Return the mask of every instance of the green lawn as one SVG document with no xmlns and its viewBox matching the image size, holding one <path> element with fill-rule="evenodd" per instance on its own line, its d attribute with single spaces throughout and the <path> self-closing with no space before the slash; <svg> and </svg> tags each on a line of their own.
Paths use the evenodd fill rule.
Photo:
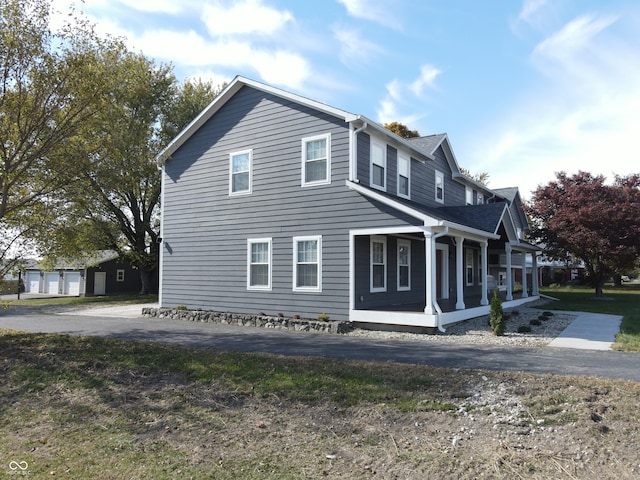
<svg viewBox="0 0 640 480">
<path fill-rule="evenodd" d="M 559 301 L 554 301 L 542 307 L 557 310 L 581 311 L 599 313 L 622 315 L 623 319 L 621 331 L 617 336 L 614 348 L 621 351 L 640 352 L 640 284 L 625 284 L 621 287 L 608 286 L 604 291 L 604 298 L 596 299 L 593 288 L 577 287 L 543 288 L 540 293 L 559 299 Z"/>
</svg>

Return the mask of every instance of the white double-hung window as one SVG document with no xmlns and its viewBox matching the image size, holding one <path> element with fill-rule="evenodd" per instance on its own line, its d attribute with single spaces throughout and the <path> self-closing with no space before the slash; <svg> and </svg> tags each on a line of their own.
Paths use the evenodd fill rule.
<svg viewBox="0 0 640 480">
<path fill-rule="evenodd" d="M 385 292 L 387 288 L 386 280 L 387 276 L 387 246 L 386 237 L 372 236 L 370 242 L 370 257 L 371 261 L 370 268 L 370 292 Z"/>
<path fill-rule="evenodd" d="M 313 291 L 318 292 L 322 291 L 322 264 L 321 260 L 322 240 L 322 236 L 311 236 L 307 237 L 294 237 L 293 242 L 293 291 Z"/>
<path fill-rule="evenodd" d="M 444 203 L 444 174 L 439 171 L 435 171 L 435 200 L 440 203 Z"/>
<path fill-rule="evenodd" d="M 411 277 L 410 268 L 411 246 L 410 241 L 404 240 L 398 240 L 397 275 L 397 291 L 410 290 L 410 275 Z"/>
<path fill-rule="evenodd" d="M 409 157 L 399 153 L 398 158 L 398 174 L 397 181 L 398 195 L 405 198 L 410 198 L 410 161 Z"/>
<path fill-rule="evenodd" d="M 371 140 L 370 159 L 370 182 L 371 186 L 382 190 L 386 190 L 386 145 L 377 141 L 372 138 Z"/>
<path fill-rule="evenodd" d="M 323 135 L 311 137 L 302 139 L 302 186 L 306 186 L 327 184 L 331 182 L 330 133 Z"/>
<path fill-rule="evenodd" d="M 248 239 L 247 244 L 248 271 L 247 274 L 247 288 L 250 290 L 271 290 L 271 254 L 272 238 L 260 238 L 258 239 Z"/>
<path fill-rule="evenodd" d="M 251 193 L 252 159 L 252 150 L 230 153 L 229 182 L 229 191 L 230 195 L 244 194 Z"/>
</svg>

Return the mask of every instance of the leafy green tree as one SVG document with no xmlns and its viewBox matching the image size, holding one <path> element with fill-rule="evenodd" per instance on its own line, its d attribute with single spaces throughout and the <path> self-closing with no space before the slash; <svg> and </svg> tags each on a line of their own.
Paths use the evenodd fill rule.
<svg viewBox="0 0 640 480">
<path fill-rule="evenodd" d="M 489 172 L 483 172 L 476 174 L 472 174 L 470 170 L 460 166 L 461 173 L 478 183 L 485 186 L 488 186 L 489 180 Z"/>
<path fill-rule="evenodd" d="M 405 125 L 396 121 L 384 124 L 384 127 L 399 136 L 406 139 L 411 138 L 420 137 L 419 131 L 415 130 L 411 130 Z"/>
<path fill-rule="evenodd" d="M 24 244 L 24 237 L 43 223 L 42 204 L 52 201 L 59 189 L 69 181 L 71 169 L 68 152 L 78 132 L 101 106 L 107 84 L 99 65 L 105 65 L 104 59 L 117 45 L 112 41 L 99 39 L 88 24 L 71 16 L 69 22 L 62 30 L 55 32 L 49 29 L 50 5 L 46 0 L 5 0 L 0 5 L 0 232 L 0 265 L 8 265 L 17 259 Z"/>
<path fill-rule="evenodd" d="M 57 221 L 51 223 L 52 230 L 41 243 L 49 249 L 49 256 L 75 256 L 97 250 L 107 249 L 115 251 L 140 271 L 141 295 L 155 291 L 159 254 L 160 204 L 161 182 L 160 173 L 154 159 L 159 150 L 192 120 L 220 91 L 204 81 L 188 82 L 178 85 L 169 65 L 158 65 L 141 54 L 122 52 L 119 57 L 111 60 L 112 90 L 108 93 L 110 108 L 102 110 L 86 127 L 75 151 L 77 169 L 82 179 L 68 184 L 64 191 L 63 201 L 55 207 Z"/>
<path fill-rule="evenodd" d="M 581 171 L 571 176 L 562 171 L 556 174 L 557 180 L 538 188 L 533 194 L 528 210 L 532 225 L 530 238 L 544 246 L 546 255 L 551 258 L 562 260 L 572 255 L 584 263 L 588 276 L 598 297 L 602 297 L 604 283 L 612 275 L 621 274 L 636 264 L 640 255 L 640 173 L 624 177 L 616 176 L 613 184 L 606 184 L 604 176 Z"/>
</svg>

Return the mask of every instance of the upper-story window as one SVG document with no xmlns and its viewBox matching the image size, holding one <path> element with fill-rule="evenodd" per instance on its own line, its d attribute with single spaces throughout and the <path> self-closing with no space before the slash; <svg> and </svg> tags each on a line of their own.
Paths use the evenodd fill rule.
<svg viewBox="0 0 640 480">
<path fill-rule="evenodd" d="M 331 177 L 330 138 L 330 134 L 326 134 L 302 139 L 302 186 L 326 184 L 330 183 Z"/>
<path fill-rule="evenodd" d="M 386 145 L 378 142 L 372 139 L 371 144 L 371 156 L 370 154 L 371 161 L 370 170 L 371 186 L 382 190 L 386 190 Z"/>
<path fill-rule="evenodd" d="M 244 150 L 246 151 L 235 152 L 230 154 L 230 165 L 229 174 L 230 178 L 229 183 L 229 191 L 230 195 L 251 193 L 252 151 L 253 150 Z"/>
<path fill-rule="evenodd" d="M 439 171 L 435 171 L 435 198 L 437 202 L 444 203 L 444 174 Z"/>
<path fill-rule="evenodd" d="M 402 154 L 398 154 L 398 176 L 397 181 L 398 195 L 406 198 L 410 198 L 410 158 Z"/>
<path fill-rule="evenodd" d="M 465 187 L 465 191 L 466 205 L 473 205 L 473 190 L 469 187 Z"/>
</svg>

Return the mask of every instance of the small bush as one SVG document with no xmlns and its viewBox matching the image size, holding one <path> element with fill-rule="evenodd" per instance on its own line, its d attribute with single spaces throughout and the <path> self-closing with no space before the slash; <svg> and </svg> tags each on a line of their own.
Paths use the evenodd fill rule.
<svg viewBox="0 0 640 480">
<path fill-rule="evenodd" d="M 545 311 L 541 314 L 546 317 L 550 317 L 554 316 L 554 313 L 549 311 Z"/>
<path fill-rule="evenodd" d="M 187 310 L 187 307 L 184 305 L 177 305 L 175 308 L 175 310 Z"/>
<path fill-rule="evenodd" d="M 329 321 L 330 317 L 327 313 L 322 313 L 317 316 L 317 320 L 322 321 Z"/>
<path fill-rule="evenodd" d="M 496 336 L 501 336 L 505 333 L 506 323 L 502 306 L 502 303 L 497 294 L 498 290 L 494 288 L 493 296 L 491 302 L 491 306 L 489 318 L 491 328 L 493 332 Z"/>
<path fill-rule="evenodd" d="M 299 319 L 302 317 L 298 314 L 296 314 L 292 317 L 295 319 Z"/>
<path fill-rule="evenodd" d="M 516 317 L 520 315 L 520 312 L 517 310 L 512 310 L 511 313 L 512 316 Z"/>
<path fill-rule="evenodd" d="M 277 316 L 282 318 L 283 316 L 284 318 L 284 314 L 283 312 L 279 312 L 278 311 Z"/>
<path fill-rule="evenodd" d="M 517 331 L 519 333 L 529 333 L 532 331 L 531 327 L 526 325 L 523 325 L 519 327 Z"/>
<path fill-rule="evenodd" d="M 538 326 L 542 323 L 540 319 L 533 319 L 530 321 L 530 325 Z"/>
</svg>

